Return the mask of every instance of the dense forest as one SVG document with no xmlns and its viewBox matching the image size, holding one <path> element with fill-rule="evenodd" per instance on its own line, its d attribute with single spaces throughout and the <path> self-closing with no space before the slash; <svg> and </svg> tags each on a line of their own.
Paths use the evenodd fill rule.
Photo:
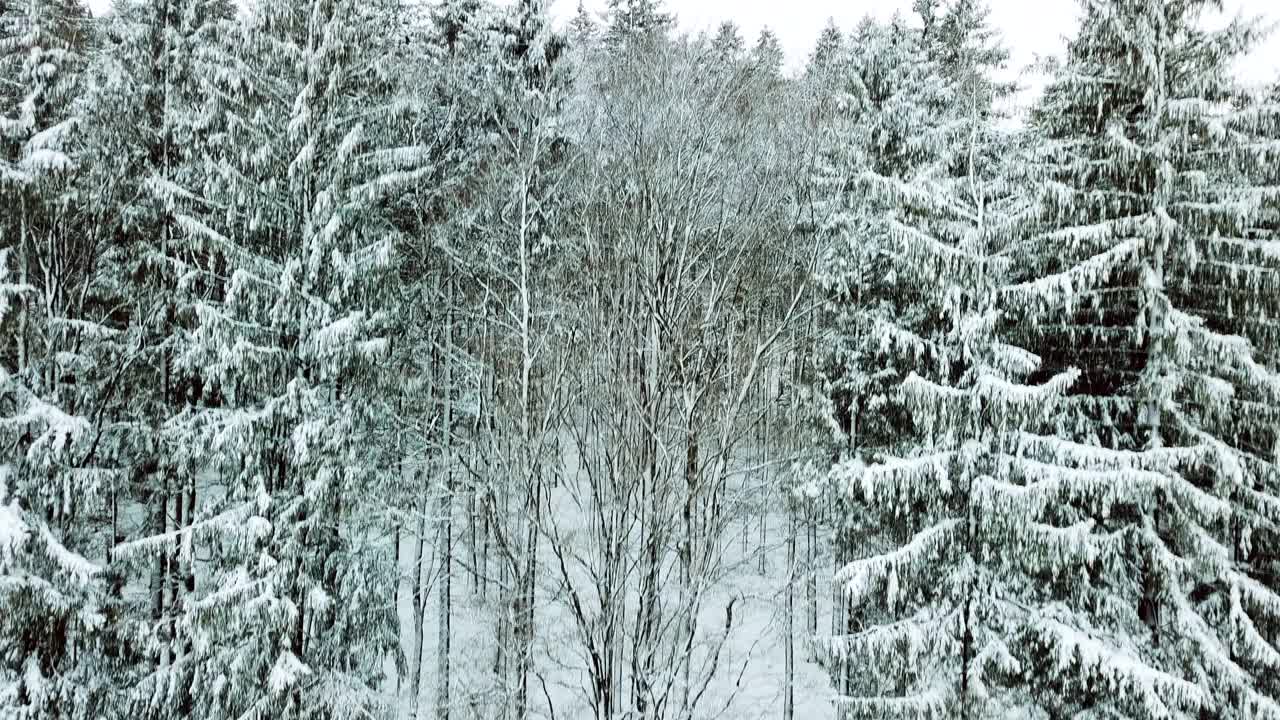
<svg viewBox="0 0 1280 720">
<path fill-rule="evenodd" d="M 1084 0 L 1064 55 L 1040 63 L 1048 84 L 1024 113 L 1011 111 L 1025 95 L 982 0 L 915 0 L 913 13 L 818 29 L 808 61 L 792 72 L 773 32 L 683 34 L 660 0 L 610 0 L 608 9 L 553 23 L 545 0 L 120 0 L 98 17 L 74 0 L 0 0 L 0 719 L 482 719 L 942 718 L 1280 720 L 1280 90 L 1238 83 L 1235 64 L 1269 37 L 1258 20 L 1207 21 L 1215 0 Z"/>
</svg>

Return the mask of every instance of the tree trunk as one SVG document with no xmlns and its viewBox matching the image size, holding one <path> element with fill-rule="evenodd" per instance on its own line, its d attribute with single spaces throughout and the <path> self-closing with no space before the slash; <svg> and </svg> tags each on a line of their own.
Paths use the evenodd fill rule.
<svg viewBox="0 0 1280 720">
<path fill-rule="evenodd" d="M 516 684 L 517 695 L 516 702 L 517 720 L 524 720 L 528 715 L 528 693 L 529 677 L 532 672 L 532 655 L 535 620 L 536 576 L 536 560 L 538 541 L 537 524 L 531 519 L 527 524 L 522 567 L 519 574 L 517 609 L 513 614 L 516 640 L 514 644 L 518 653 L 516 660 L 517 673 Z M 536 495 L 540 491 L 536 489 L 532 517 L 536 517 L 539 506 Z"/>
<path fill-rule="evenodd" d="M 183 607 L 185 579 L 181 554 L 181 537 L 179 532 L 184 525 L 185 495 L 182 482 L 174 474 L 171 484 L 173 491 L 172 529 L 176 534 L 169 550 L 170 555 L 167 580 L 169 588 L 170 606 L 167 621 L 169 638 L 173 648 L 175 662 L 181 656 L 181 649 L 176 643 L 178 616 Z"/>
<path fill-rule="evenodd" d="M 451 555 L 450 546 L 452 530 L 451 513 L 452 508 L 446 493 L 440 501 L 443 516 L 438 541 L 442 543 L 440 549 L 441 557 L 438 595 L 439 613 L 437 658 L 437 679 L 436 715 L 439 720 L 448 720 L 450 709 L 450 693 L 451 599 Z"/>
<path fill-rule="evenodd" d="M 784 697 L 783 720 L 793 720 L 794 712 L 794 591 L 796 572 L 795 554 L 796 546 L 796 514 L 792 503 L 788 503 L 789 524 L 787 542 L 787 566 L 788 570 L 785 603 L 786 629 L 785 646 Z"/>
<path fill-rule="evenodd" d="M 511 569 L 509 560 L 500 554 L 497 559 L 499 577 L 497 583 L 498 617 L 495 629 L 495 648 L 493 668 L 494 676 L 505 691 L 509 661 L 509 650 L 511 622 L 510 613 L 511 591 L 510 587 Z M 501 495 L 502 518 L 511 518 L 510 511 L 510 492 L 507 488 L 508 483 L 502 483 Z M 495 541 L 497 533 L 501 532 L 500 528 L 495 527 L 492 532 Z M 496 523 L 500 520 L 494 517 L 492 520 L 486 519 L 486 524 L 492 522 Z"/>
<path fill-rule="evenodd" d="M 806 594 L 807 616 L 806 628 L 807 634 L 811 639 L 818 634 L 817 579 L 818 570 L 817 563 L 817 529 L 818 517 L 813 503 L 807 503 L 806 508 L 806 557 L 805 561 L 806 579 Z"/>
<path fill-rule="evenodd" d="M 165 621 L 167 608 L 165 596 L 168 554 L 166 549 L 161 549 L 156 555 L 151 574 L 149 588 L 152 599 L 151 619 L 156 632 L 160 634 L 161 648 L 157 661 L 162 667 L 168 664 L 167 639 L 165 635 Z M 164 467 L 157 470 L 160 486 L 151 501 L 151 530 L 154 535 L 163 535 L 167 530 L 168 498 L 167 475 Z"/>
<path fill-rule="evenodd" d="M 490 548 L 492 541 L 492 532 L 488 513 L 482 511 L 483 503 L 477 502 L 477 512 L 481 513 L 479 573 L 479 596 L 482 601 L 486 598 L 489 584 L 488 579 Z"/>
<path fill-rule="evenodd" d="M 452 283 L 451 279 L 448 284 L 445 330 L 444 375 L 442 386 L 444 400 L 443 423 L 443 468 L 444 484 L 439 501 L 440 525 L 437 537 L 440 565 L 438 605 L 439 619 L 438 624 L 436 717 L 440 720 L 448 720 L 450 701 L 451 580 L 452 538 L 452 433 L 453 412 L 452 391 L 453 334 L 452 318 L 453 302 Z"/>
<path fill-rule="evenodd" d="M 118 495 L 118 488 L 113 480 L 111 491 L 110 501 L 111 533 L 107 543 L 106 559 L 108 564 L 112 562 L 114 553 L 114 549 L 122 540 L 119 530 Z"/>
<path fill-rule="evenodd" d="M 538 529 L 542 484 L 541 429 L 535 434 L 535 407 L 534 368 L 532 259 L 530 246 L 531 218 L 529 200 L 533 190 L 531 172 L 525 169 L 520 178 L 519 273 L 519 339 L 521 344 L 520 391 L 520 427 L 519 470 L 525 491 L 521 546 L 516 561 L 514 595 L 511 615 L 513 643 L 515 652 L 515 720 L 524 720 L 528 713 L 528 681 L 532 666 L 532 645 Z"/>
<path fill-rule="evenodd" d="M 474 489 L 463 498 L 467 516 L 467 531 L 468 543 L 467 554 L 471 568 L 471 591 L 473 596 L 480 596 L 481 575 L 484 570 L 479 563 L 480 551 L 478 545 L 478 531 L 480 508 L 479 494 L 477 489 Z M 479 467 L 479 455 L 478 450 L 473 450 L 472 467 Z M 473 439 L 473 443 L 479 442 Z"/>
<path fill-rule="evenodd" d="M 760 383 L 756 392 L 760 399 L 759 431 L 755 435 L 760 467 L 760 490 L 763 502 L 760 506 L 760 538 L 755 550 L 756 570 L 762 576 L 768 569 L 765 563 L 768 556 L 769 528 L 769 499 L 773 494 L 769 482 L 769 398 L 768 386 L 769 382 L 768 365 L 765 365 L 762 374 L 764 382 Z M 755 321 L 755 339 L 758 343 L 764 335 L 764 303 L 762 299 Z"/>
<path fill-rule="evenodd" d="M 838 586 L 833 587 L 832 600 L 831 625 L 830 633 L 833 639 L 846 634 L 847 626 L 847 610 L 843 588 Z M 831 667 L 831 682 L 840 694 L 848 694 L 846 666 L 847 662 L 841 659 L 832 658 Z M 848 555 L 845 545 L 845 533 L 837 527 L 832 531 L 832 551 L 837 572 L 846 560 Z"/>
<path fill-rule="evenodd" d="M 770 507 L 770 499 L 773 493 L 770 485 L 769 460 L 769 409 L 768 376 L 767 369 L 762 373 L 764 382 L 761 383 L 759 393 L 763 401 L 761 410 L 758 455 L 761 468 L 761 491 L 762 501 L 759 522 L 759 536 L 757 553 L 758 573 L 762 576 L 767 572 L 768 514 Z M 763 308 L 759 322 L 759 331 L 763 335 Z"/>
<path fill-rule="evenodd" d="M 18 313 L 16 333 L 17 349 L 17 369 L 20 374 L 25 372 L 28 366 L 28 350 L 27 345 L 28 321 L 28 302 L 26 293 L 20 293 L 15 296 L 18 307 Z M 30 282 L 30 263 L 28 251 L 27 232 L 27 221 L 25 211 L 25 194 L 20 194 L 22 198 L 19 204 L 19 235 L 18 239 L 19 257 L 19 283 L 26 285 Z"/>
<path fill-rule="evenodd" d="M 184 579 L 184 589 L 188 599 L 194 598 L 196 586 L 194 535 L 190 541 L 192 545 L 190 549 L 190 556 L 186 563 L 186 571 Z M 188 487 L 186 520 L 188 525 L 193 525 L 195 521 L 195 515 L 197 503 L 197 491 L 196 476 L 192 474 Z"/>
<path fill-rule="evenodd" d="M 764 503 L 764 507 L 760 514 L 759 531 L 757 553 L 757 572 L 762 576 L 766 574 L 767 570 L 767 515 L 771 493 L 767 484 L 768 480 L 768 472 L 764 470 L 764 488 L 762 492 Z"/>
<path fill-rule="evenodd" d="M 703 544 L 711 540 L 705 536 L 706 530 L 698 520 L 702 516 L 699 506 L 699 445 L 697 425 L 696 398 L 686 412 L 686 440 L 685 475 L 686 495 L 683 511 L 683 545 L 680 550 L 682 569 L 682 591 L 684 595 L 680 608 L 683 618 L 684 641 L 691 650 L 696 635 L 697 623 L 696 592 L 695 587 L 707 565 Z M 692 652 L 685 652 L 680 660 L 682 675 L 682 687 L 681 706 L 687 716 L 693 712 L 690 704 L 692 661 Z"/>
<path fill-rule="evenodd" d="M 417 525 L 414 584 L 412 595 L 413 623 L 412 631 L 413 649 L 409 669 L 409 692 L 410 706 L 413 710 L 412 716 L 420 720 L 423 716 L 420 700 L 424 638 L 424 621 L 430 581 L 430 566 L 427 560 L 427 517 L 430 506 L 428 500 L 429 494 L 425 474 L 419 474 L 419 500 L 418 506 L 420 514 Z"/>
</svg>

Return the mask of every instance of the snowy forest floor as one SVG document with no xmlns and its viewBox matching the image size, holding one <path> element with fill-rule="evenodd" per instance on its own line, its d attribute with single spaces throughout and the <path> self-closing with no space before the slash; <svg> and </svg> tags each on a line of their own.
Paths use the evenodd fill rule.
<svg viewBox="0 0 1280 720">
<path fill-rule="evenodd" d="M 694 718 L 747 720 L 783 717 L 785 683 L 786 593 L 789 576 L 786 559 L 787 514 L 775 482 L 758 473 L 737 473 L 730 478 L 729 495 L 742 501 L 722 538 L 723 561 L 711 590 L 705 597 L 698 621 L 698 636 L 710 642 L 724 633 L 726 605 L 735 597 L 732 620 L 715 673 L 694 713 Z M 530 679 L 530 717 L 553 719 L 591 717 L 586 656 L 558 575 L 543 569 L 536 593 L 533 673 Z M 491 586 L 483 597 L 462 563 L 453 564 L 450 705 L 452 718 L 490 718 L 499 715 L 494 688 L 495 629 L 501 609 Z M 804 584 L 804 537 L 797 538 L 793 633 L 795 646 L 794 717 L 801 718 L 831 717 L 834 696 L 825 670 L 813 660 L 806 623 L 807 602 Z M 413 584 L 418 563 L 416 538 L 401 537 L 400 567 L 401 579 L 397 600 L 401 645 L 406 657 L 413 656 Z M 423 709 L 434 708 L 438 679 L 434 664 L 438 648 L 439 598 L 433 587 L 424 615 L 420 702 Z M 815 554 L 817 625 L 820 631 L 830 624 L 832 565 L 826 542 L 818 542 Z M 553 493 L 553 510 L 562 536 L 570 536 L 585 523 L 582 514 L 566 496 L 576 478 L 571 475 Z M 454 552 L 463 555 L 467 517 L 461 511 L 454 517 Z M 405 680 L 400 681 L 401 717 L 413 717 Z M 545 542 L 539 550 L 541 568 L 551 568 L 556 560 Z M 666 588 L 662 601 L 669 606 L 680 601 L 674 588 Z M 434 556 L 438 546 L 430 536 L 426 551 Z M 438 567 L 437 558 L 428 556 L 429 567 Z M 576 465 L 566 457 L 566 474 Z M 759 553 L 765 554 L 762 574 Z"/>
</svg>

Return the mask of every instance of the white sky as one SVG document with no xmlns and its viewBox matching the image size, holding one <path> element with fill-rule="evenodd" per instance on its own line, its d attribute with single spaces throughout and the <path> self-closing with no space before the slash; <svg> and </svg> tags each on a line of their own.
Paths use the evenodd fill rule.
<svg viewBox="0 0 1280 720">
<path fill-rule="evenodd" d="M 817 36 L 830 16 L 842 30 L 849 31 L 867 13 L 886 19 L 898 10 L 909 13 L 912 0 L 666 0 L 665 8 L 676 13 L 682 30 L 695 33 L 702 31 L 713 32 L 723 19 L 732 19 L 739 25 L 747 42 L 753 43 L 761 28 L 767 25 L 777 34 L 786 52 L 788 67 L 795 68 L 802 66 Z M 988 0 L 994 25 L 1000 30 L 1011 53 L 1011 70 L 1016 71 L 1034 60 L 1037 55 L 1057 54 L 1063 50 L 1065 36 L 1074 32 L 1078 19 L 1077 0 Z M 1268 82 L 1280 76 L 1280 31 L 1238 67 L 1242 78 L 1250 84 Z M 1280 0 L 1224 0 L 1228 16 L 1238 13 L 1261 16 L 1269 23 L 1280 23 Z M 578 0 L 553 0 L 553 14 L 563 21 L 573 16 Z M 86 0 L 95 13 L 105 12 L 111 0 Z M 607 7 L 607 0 L 585 0 L 587 9 L 599 12 Z"/>
</svg>

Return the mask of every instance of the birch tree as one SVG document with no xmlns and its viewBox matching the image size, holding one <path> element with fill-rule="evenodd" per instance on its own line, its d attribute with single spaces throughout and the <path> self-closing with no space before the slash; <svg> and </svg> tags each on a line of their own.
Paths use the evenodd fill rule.
<svg viewBox="0 0 1280 720">
<path fill-rule="evenodd" d="M 714 627 L 699 621 L 715 583 L 724 574 L 720 547 L 730 520 L 729 485 L 746 436 L 757 427 L 756 409 L 748 404 L 764 384 L 765 367 L 774 364 L 786 328 L 797 321 L 811 255 L 802 244 L 795 253 L 777 252 L 792 238 L 794 203 L 789 183 L 795 176 L 783 121 L 777 125 L 762 101 L 773 80 L 747 71 L 702 73 L 697 66 L 715 52 L 708 44 L 677 40 L 665 51 L 642 47 L 614 51 L 587 77 L 591 101 L 572 111 L 569 136 L 583 150 L 574 188 L 573 248 L 585 269 L 568 291 L 585 312 L 573 326 L 590 354 L 577 357 L 570 379 L 574 394 L 573 453 L 579 460 L 577 478 L 564 490 L 563 512 L 552 515 L 549 543 L 575 622 L 572 638 L 590 675 L 584 698 L 597 718 L 628 711 L 648 717 L 686 716 L 710 705 L 709 688 L 728 671 L 725 644 L 740 625 L 736 599 L 716 606 Z M 585 517 L 587 552 L 579 551 L 561 517 Z M 726 337 L 749 324 L 753 329 L 735 363 L 727 354 Z M 772 293 L 758 286 L 765 267 L 774 269 Z M 757 302 L 769 308 L 762 324 L 757 320 Z"/>
</svg>

